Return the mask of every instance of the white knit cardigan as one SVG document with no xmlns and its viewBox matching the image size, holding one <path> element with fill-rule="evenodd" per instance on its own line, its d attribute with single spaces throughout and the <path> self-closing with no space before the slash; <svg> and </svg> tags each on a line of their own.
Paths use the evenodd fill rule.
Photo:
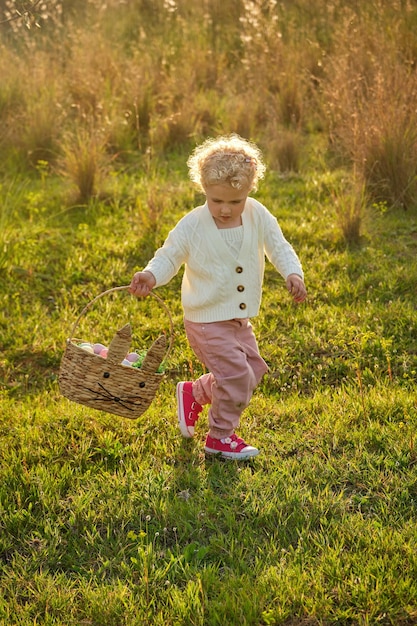
<svg viewBox="0 0 417 626">
<path fill-rule="evenodd" d="M 248 198 L 242 215 L 243 233 L 243 240 L 238 259 L 233 256 L 224 240 L 221 236 L 206 203 L 196 208 L 182 218 L 169 234 L 164 244 L 155 254 L 144 269 L 151 272 L 156 280 L 156 287 L 168 283 L 181 267 L 185 263 L 181 294 L 185 318 L 191 322 L 205 323 L 257 316 L 260 307 L 266 255 L 285 280 L 289 274 L 297 274 L 303 278 L 303 273 L 301 264 L 294 250 L 285 238 L 275 217 L 260 203 L 252 198 Z"/>
</svg>

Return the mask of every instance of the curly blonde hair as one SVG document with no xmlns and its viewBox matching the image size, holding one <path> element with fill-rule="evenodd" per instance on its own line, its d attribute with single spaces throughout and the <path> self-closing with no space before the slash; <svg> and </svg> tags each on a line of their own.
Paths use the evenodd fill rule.
<svg viewBox="0 0 417 626">
<path fill-rule="evenodd" d="M 262 154 L 257 146 L 236 134 L 206 139 L 201 145 L 197 146 L 187 161 L 191 180 L 198 185 L 203 192 L 208 186 L 226 183 L 237 189 L 256 190 L 259 179 L 263 178 L 266 169 L 262 159 Z"/>
</svg>

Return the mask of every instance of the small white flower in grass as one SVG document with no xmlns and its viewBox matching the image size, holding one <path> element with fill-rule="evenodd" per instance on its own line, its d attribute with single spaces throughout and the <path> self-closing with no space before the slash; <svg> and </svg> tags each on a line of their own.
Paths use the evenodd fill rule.
<svg viewBox="0 0 417 626">
<path fill-rule="evenodd" d="M 183 499 L 183 500 L 187 501 L 190 499 L 191 495 L 189 489 L 186 489 L 181 491 L 177 494 L 179 498 Z"/>
</svg>

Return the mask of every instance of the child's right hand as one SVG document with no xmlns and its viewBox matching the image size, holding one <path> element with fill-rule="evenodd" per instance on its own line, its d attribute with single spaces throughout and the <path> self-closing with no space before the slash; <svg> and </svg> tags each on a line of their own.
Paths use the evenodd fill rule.
<svg viewBox="0 0 417 626">
<path fill-rule="evenodd" d="M 147 296 L 156 284 L 155 278 L 151 272 L 146 271 L 144 272 L 136 272 L 133 277 L 131 283 L 129 287 L 129 292 L 133 295 L 137 297 L 143 297 Z"/>
</svg>

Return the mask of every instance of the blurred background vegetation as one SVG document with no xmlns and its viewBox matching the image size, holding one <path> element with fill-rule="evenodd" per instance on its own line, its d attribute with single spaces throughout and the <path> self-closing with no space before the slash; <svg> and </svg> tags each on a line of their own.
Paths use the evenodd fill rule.
<svg viewBox="0 0 417 626">
<path fill-rule="evenodd" d="M 343 172 L 333 192 L 336 198 L 349 197 L 341 211 L 354 212 L 347 227 L 347 238 L 355 236 L 355 224 L 364 202 L 404 209 L 415 207 L 417 194 L 417 89 L 416 70 L 417 48 L 417 3 L 411 0 L 360 2 L 356 0 L 201 0 L 107 0 L 52 0 L 48 2 L 8 0 L 0 2 L 0 177 L 34 172 L 42 177 L 52 172 L 72 182 L 82 203 L 100 191 L 112 168 L 143 168 L 172 152 L 187 151 L 205 136 L 234 131 L 259 143 L 271 167 L 283 173 L 300 171 L 311 166 Z"/>
</svg>

